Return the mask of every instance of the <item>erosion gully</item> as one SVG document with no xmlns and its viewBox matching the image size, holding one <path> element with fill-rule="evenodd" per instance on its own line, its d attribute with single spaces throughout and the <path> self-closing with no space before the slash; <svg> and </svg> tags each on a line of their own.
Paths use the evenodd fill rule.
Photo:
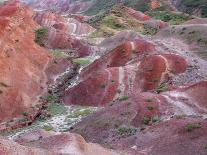
<svg viewBox="0 0 207 155">
<path fill-rule="evenodd" d="M 62 95 L 63 95 L 65 90 L 69 88 L 71 88 L 75 86 L 79 83 L 79 75 L 84 67 L 88 67 L 86 66 L 74 65 L 73 67 L 69 68 L 63 73 L 62 73 L 54 80 L 54 84 L 50 85 L 48 88 L 49 95 L 47 97 L 43 97 L 43 98 L 47 98 L 49 103 L 42 109 L 41 113 L 31 125 L 16 129 L 7 132 L 3 132 L 1 135 L 8 137 L 10 139 L 14 139 L 20 135 L 27 132 L 37 129 L 41 128 L 47 131 L 61 132 L 65 132 L 69 131 L 74 124 L 78 123 L 81 119 L 98 110 L 100 108 L 96 107 L 92 107 L 78 106 L 73 105 L 69 106 L 64 104 L 61 100 Z M 87 58 L 90 59 L 90 63 L 92 63 L 98 57 L 92 56 Z"/>
</svg>

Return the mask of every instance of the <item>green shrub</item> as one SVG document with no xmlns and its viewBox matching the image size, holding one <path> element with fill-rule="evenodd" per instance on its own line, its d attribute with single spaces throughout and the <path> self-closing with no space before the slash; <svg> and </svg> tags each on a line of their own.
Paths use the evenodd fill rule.
<svg viewBox="0 0 207 155">
<path fill-rule="evenodd" d="M 168 90 L 168 83 L 164 82 L 157 87 L 155 89 L 156 92 L 159 93 L 163 92 Z"/>
<path fill-rule="evenodd" d="M 148 117 L 144 117 L 142 121 L 143 124 L 148 125 L 150 123 L 151 119 Z"/>
<path fill-rule="evenodd" d="M 187 124 L 185 128 L 188 132 L 192 132 L 193 130 L 198 129 L 202 127 L 200 124 Z"/>
<path fill-rule="evenodd" d="M 131 128 L 121 127 L 117 129 L 117 134 L 123 137 L 128 136 L 134 135 L 137 131 L 137 129 L 135 128 Z"/>
<path fill-rule="evenodd" d="M 150 110 L 150 111 L 155 109 L 155 107 L 153 106 L 147 106 L 147 109 Z"/>
<path fill-rule="evenodd" d="M 129 99 L 129 97 L 127 96 L 121 96 L 123 97 L 119 98 L 119 101 L 125 101 Z"/>
<path fill-rule="evenodd" d="M 46 28 L 40 28 L 36 30 L 35 31 L 35 42 L 40 45 L 43 46 L 44 46 L 43 39 L 47 34 L 48 33 L 48 29 Z"/>
</svg>

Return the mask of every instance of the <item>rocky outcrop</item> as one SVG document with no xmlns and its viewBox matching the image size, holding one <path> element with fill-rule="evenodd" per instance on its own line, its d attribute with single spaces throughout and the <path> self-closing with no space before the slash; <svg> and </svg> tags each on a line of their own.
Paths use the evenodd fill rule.
<svg viewBox="0 0 207 155">
<path fill-rule="evenodd" d="M 45 71 L 47 65 L 50 59 L 46 51 L 39 46 L 34 42 L 35 37 L 34 30 L 39 27 L 32 19 L 33 12 L 29 8 L 25 7 L 21 7 L 18 3 L 12 1 L 7 3 L 7 5 L 1 6 L 0 11 L 0 28 L 1 26 L 0 35 L 1 44 L 0 61 L 1 68 L 0 71 L 0 101 L 1 105 L 0 120 L 9 119 L 21 115 L 25 112 L 26 113 L 27 109 L 30 108 L 38 103 L 38 97 L 46 91 L 47 85 L 46 87 L 47 77 Z"/>
</svg>

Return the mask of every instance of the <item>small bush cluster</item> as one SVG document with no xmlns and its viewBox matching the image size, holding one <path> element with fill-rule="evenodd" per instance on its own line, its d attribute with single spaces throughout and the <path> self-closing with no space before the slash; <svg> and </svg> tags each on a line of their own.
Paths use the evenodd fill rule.
<svg viewBox="0 0 207 155">
<path fill-rule="evenodd" d="M 46 28 L 40 28 L 36 30 L 35 31 L 35 42 L 41 46 L 44 46 L 43 39 L 46 35 L 48 33 L 48 29 Z"/>
</svg>

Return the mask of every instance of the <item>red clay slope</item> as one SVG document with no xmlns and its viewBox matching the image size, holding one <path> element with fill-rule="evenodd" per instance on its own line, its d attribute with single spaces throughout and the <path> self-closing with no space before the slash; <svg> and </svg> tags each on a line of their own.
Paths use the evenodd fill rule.
<svg viewBox="0 0 207 155">
<path fill-rule="evenodd" d="M 0 38 L 1 42 L 0 51 L 0 101 L 1 105 L 0 112 L 0 121 L 17 116 L 26 111 L 28 108 L 37 104 L 38 96 L 42 94 L 44 90 L 47 78 L 44 72 L 46 66 L 49 60 L 50 59 L 45 50 L 44 50 L 36 44 L 34 42 L 34 30 L 38 27 L 36 23 L 32 20 L 33 12 L 28 8 L 24 8 L 20 6 L 16 3 L 11 2 L 0 8 Z"/>
<path fill-rule="evenodd" d="M 64 102 L 66 104 L 92 105 L 104 105 L 108 104 L 112 101 L 134 93 L 153 90 L 157 87 L 164 82 L 171 80 L 172 76 L 183 72 L 186 70 L 187 64 L 185 60 L 181 56 L 172 54 L 146 56 L 146 55 L 154 52 L 154 48 L 153 44 L 141 39 L 139 39 L 133 42 L 127 42 L 121 45 L 93 63 L 81 73 L 80 78 L 80 83 L 74 87 L 65 91 Z M 133 62 L 127 64 L 130 60 L 136 58 Z"/>
</svg>

